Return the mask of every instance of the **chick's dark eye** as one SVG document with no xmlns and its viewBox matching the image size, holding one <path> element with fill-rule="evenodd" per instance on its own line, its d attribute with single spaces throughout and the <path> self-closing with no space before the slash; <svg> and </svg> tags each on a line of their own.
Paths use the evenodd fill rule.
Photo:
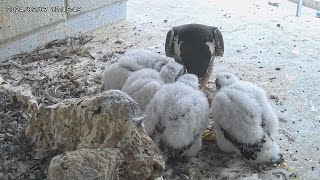
<svg viewBox="0 0 320 180">
<path fill-rule="evenodd" d="M 226 76 L 227 79 L 231 78 L 229 77 L 231 76 Z"/>
</svg>

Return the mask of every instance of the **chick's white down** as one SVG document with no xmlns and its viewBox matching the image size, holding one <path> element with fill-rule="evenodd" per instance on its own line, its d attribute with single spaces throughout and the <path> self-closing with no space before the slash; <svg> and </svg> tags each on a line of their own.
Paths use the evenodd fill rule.
<svg viewBox="0 0 320 180">
<path fill-rule="evenodd" d="M 125 53 L 119 58 L 117 62 L 107 66 L 104 71 L 102 75 L 102 82 L 103 80 L 105 90 L 113 89 L 117 89 L 121 90 L 121 89 L 129 76 L 134 72 L 144 68 L 149 68 L 154 69 L 158 71 L 167 63 L 167 60 L 162 56 L 145 49 L 141 48 L 137 48 L 137 49 L 130 50 Z"/>
<path fill-rule="evenodd" d="M 217 135 L 217 143 L 220 149 L 226 152 L 236 152 L 241 154 L 251 162 L 261 164 L 259 163 L 280 162 L 282 157 L 280 153 L 280 149 L 275 137 L 277 135 L 278 119 L 267 98 L 266 92 L 261 88 L 249 82 L 241 81 L 231 73 L 218 73 L 216 83 L 219 89 L 212 102 L 212 113 Z"/>
<path fill-rule="evenodd" d="M 153 69 L 145 68 L 132 73 L 127 80 L 122 89 L 122 91 L 127 93 L 129 95 L 138 103 L 141 110 L 144 111 L 147 105 L 153 97 L 155 93 L 159 90 L 162 85 L 166 83 L 171 83 L 175 82 L 176 78 L 182 75 L 183 71 L 183 66 L 177 63 L 173 62 L 169 62 L 161 68 L 160 72 Z"/>
<path fill-rule="evenodd" d="M 197 76 L 190 74 L 185 74 L 180 77 L 177 82 L 164 85 L 157 91 L 153 98 L 147 106 L 145 111 L 146 115 L 144 123 L 148 134 L 152 137 L 154 141 L 166 155 L 170 156 L 170 152 L 165 151 L 179 151 L 178 152 L 177 156 L 194 156 L 201 148 L 202 143 L 201 140 L 201 133 L 206 127 L 208 123 L 208 114 L 209 106 L 206 97 L 203 92 L 198 89 L 199 84 Z M 163 144 L 165 148 L 161 147 Z"/>
</svg>

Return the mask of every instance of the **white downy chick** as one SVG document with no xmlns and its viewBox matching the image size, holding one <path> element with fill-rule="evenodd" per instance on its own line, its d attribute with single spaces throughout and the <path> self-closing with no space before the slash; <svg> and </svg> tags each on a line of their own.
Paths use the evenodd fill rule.
<svg viewBox="0 0 320 180">
<path fill-rule="evenodd" d="M 183 66 L 177 63 L 173 62 L 169 62 L 161 68 L 160 72 L 153 69 L 145 68 L 132 73 L 133 74 L 129 77 L 121 90 L 129 95 L 138 103 L 141 110 L 144 111 L 146 106 L 147 106 L 154 95 L 160 88 L 164 84 L 171 83 L 175 82 L 176 78 L 177 78 L 183 74 L 184 70 Z"/>
<path fill-rule="evenodd" d="M 207 127 L 209 119 L 208 118 L 209 107 L 207 99 L 203 92 L 198 89 L 199 84 L 197 76 L 190 74 L 184 74 L 174 83 L 163 85 L 156 93 L 146 108 L 146 118 L 144 122 L 147 131 L 150 136 L 158 146 L 160 150 L 164 153 L 164 156 L 168 161 L 176 159 L 174 158 L 189 157 L 196 155 L 201 148 L 202 144 L 201 133 Z"/>
<path fill-rule="evenodd" d="M 212 101 L 212 113 L 217 135 L 217 142 L 218 146 L 222 151 L 229 152 L 235 152 L 240 154 L 254 164 L 267 164 L 282 163 L 283 161 L 279 146 L 276 139 L 278 124 L 278 119 L 267 98 L 266 92 L 261 88 L 249 82 L 241 81 L 235 76 L 233 74 L 224 72 L 217 75 L 216 86 L 217 84 L 218 91 Z"/>
<path fill-rule="evenodd" d="M 110 65 L 106 67 L 102 75 L 102 80 L 104 84 L 104 88 L 105 90 L 114 89 L 121 89 L 129 76 L 134 72 L 144 68 L 150 68 L 154 69 L 158 71 L 168 62 L 164 57 L 158 54 L 152 52 L 148 50 L 142 48 L 138 48 L 136 49 L 130 50 L 125 53 L 119 58 L 117 62 Z"/>
</svg>

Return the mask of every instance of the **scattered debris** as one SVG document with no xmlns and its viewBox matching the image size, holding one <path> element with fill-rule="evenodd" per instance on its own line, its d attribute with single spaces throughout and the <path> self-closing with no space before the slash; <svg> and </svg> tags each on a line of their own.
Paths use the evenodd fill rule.
<svg viewBox="0 0 320 180">
<path fill-rule="evenodd" d="M 99 83 L 101 86 L 101 80 L 98 78 L 92 78 L 90 79 L 86 76 L 97 69 L 95 64 L 90 61 L 91 59 L 95 59 L 89 52 L 89 47 L 82 46 L 92 39 L 92 36 L 81 35 L 78 37 L 70 37 L 60 40 L 55 40 L 42 47 L 40 47 L 30 53 L 26 53 L 13 56 L 6 61 L 0 64 L 0 70 L 5 69 L 9 69 L 13 72 L 14 76 L 7 73 L 2 75 L 4 79 L 14 86 L 18 86 L 22 84 L 30 84 L 33 93 L 37 98 L 40 106 L 44 105 L 45 106 L 57 103 L 62 99 L 82 97 L 95 92 L 99 92 Z M 88 64 L 83 64 L 83 69 L 80 65 L 81 71 L 75 71 L 76 65 L 81 64 L 83 59 L 81 59 L 86 57 Z M 102 58 L 111 59 L 114 53 L 106 50 L 102 56 Z M 88 87 L 95 87 L 94 91 L 88 91 Z"/>
<path fill-rule="evenodd" d="M 275 70 L 280 70 L 282 68 L 275 68 Z"/>
<path fill-rule="evenodd" d="M 286 174 L 282 172 L 273 172 L 272 174 L 276 176 L 279 180 L 281 177 L 283 179 L 287 179 Z"/>
<path fill-rule="evenodd" d="M 115 53 L 122 54 L 123 54 L 127 51 L 123 50 L 117 50 L 119 51 L 115 51 Z"/>
<path fill-rule="evenodd" d="M 231 18 L 231 15 L 228 13 L 224 14 L 223 16 L 227 18 Z"/>
<path fill-rule="evenodd" d="M 24 130 L 26 126 L 27 122 L 27 116 L 25 113 L 27 110 L 27 106 L 17 101 L 17 96 L 10 97 L 8 94 L 1 90 L 0 95 L 0 143 L 0 179 L 16 179 L 21 180 L 26 179 L 30 179 L 34 176 L 35 177 L 46 173 L 51 158 L 57 154 L 54 151 L 50 159 L 45 152 L 39 154 L 39 158 L 35 158 L 35 149 L 33 149 L 33 143 L 28 140 L 25 136 Z"/>
<path fill-rule="evenodd" d="M 271 78 L 267 78 L 272 82 L 277 78 L 275 77 L 269 77 Z"/>
<path fill-rule="evenodd" d="M 279 117 L 279 122 L 282 122 L 287 123 L 289 121 L 284 118 Z"/>
<path fill-rule="evenodd" d="M 279 132 L 287 137 L 288 141 L 293 142 L 295 142 L 295 137 L 294 137 L 287 132 L 283 129 L 279 129 Z"/>
<path fill-rule="evenodd" d="M 149 46 L 148 49 L 157 49 L 163 45 L 161 44 L 155 44 L 157 45 Z"/>
<path fill-rule="evenodd" d="M 164 23 L 167 23 L 169 21 L 166 19 L 165 18 Z"/>
<path fill-rule="evenodd" d="M 95 53 L 90 54 L 97 60 L 103 60 L 101 61 L 106 62 L 110 60 L 111 60 L 112 56 L 113 58 L 114 52 L 113 50 L 109 50 L 103 49 Z"/>
<path fill-rule="evenodd" d="M 269 99 L 270 97 L 270 99 L 279 100 L 279 97 L 275 95 L 270 95 Z"/>
<path fill-rule="evenodd" d="M 114 43 L 118 44 L 122 44 L 124 41 L 124 40 L 120 38 L 121 39 L 119 39 Z"/>
</svg>

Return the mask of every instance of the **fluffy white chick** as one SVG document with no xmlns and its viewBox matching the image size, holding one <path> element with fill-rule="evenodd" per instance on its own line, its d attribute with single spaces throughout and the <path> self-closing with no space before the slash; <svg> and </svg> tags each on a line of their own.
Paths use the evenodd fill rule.
<svg viewBox="0 0 320 180">
<path fill-rule="evenodd" d="M 266 92 L 261 88 L 249 82 L 241 81 L 231 73 L 224 72 L 218 74 L 217 77 L 216 83 L 218 91 L 213 100 L 212 101 L 212 113 L 217 135 L 217 142 L 218 146 L 222 151 L 229 152 L 235 152 L 240 154 L 254 164 L 267 164 L 282 163 L 283 161 L 282 155 L 280 152 L 280 148 L 276 140 L 276 137 L 278 125 L 278 119 L 267 98 Z"/>
<path fill-rule="evenodd" d="M 163 85 L 156 93 L 153 98 L 147 106 L 145 111 L 146 115 L 144 122 L 147 132 L 163 153 L 166 160 L 173 161 L 177 158 L 186 157 L 190 157 L 196 155 L 201 148 L 202 144 L 201 134 L 208 124 L 209 119 L 208 118 L 209 107 L 207 99 L 203 92 L 198 89 L 199 85 L 197 76 L 190 74 L 184 74 L 174 83 Z"/>
<path fill-rule="evenodd" d="M 158 54 L 152 52 L 148 50 L 142 48 L 138 48 L 136 49 L 130 50 L 125 53 L 119 58 L 117 62 L 110 65 L 106 67 L 102 75 L 102 82 L 103 80 L 105 90 L 114 89 L 121 89 L 129 76 L 134 72 L 144 68 L 150 68 L 154 69 L 158 71 L 168 62 L 164 57 Z"/>
<path fill-rule="evenodd" d="M 160 88 L 164 84 L 171 83 L 175 82 L 177 78 L 181 76 L 184 72 L 184 68 L 181 64 L 174 62 L 169 62 L 161 68 L 160 72 L 153 69 L 145 68 L 132 73 L 126 82 L 121 90 L 129 95 L 138 103 L 141 110 L 144 111 L 146 106 L 147 106 L 154 95 Z"/>
</svg>

